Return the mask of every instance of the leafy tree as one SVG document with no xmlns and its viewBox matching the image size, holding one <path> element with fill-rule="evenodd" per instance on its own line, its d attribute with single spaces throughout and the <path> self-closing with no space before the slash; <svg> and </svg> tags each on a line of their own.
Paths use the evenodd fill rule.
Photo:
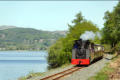
<svg viewBox="0 0 120 80">
<path fill-rule="evenodd" d="M 77 13 L 75 17 L 77 18 L 73 20 L 72 23 L 74 23 L 76 25 L 80 23 L 84 20 L 82 15 L 80 11 L 78 14 Z"/>
<path fill-rule="evenodd" d="M 118 44 L 120 40 L 119 34 L 120 36 L 120 3 L 119 1 L 116 7 L 115 6 L 112 12 L 107 11 L 105 14 L 104 18 L 105 20 L 104 27 L 102 31 L 103 31 L 103 34 L 102 43 L 106 43 L 111 45 L 112 48 L 116 46 L 117 42 Z"/>
</svg>

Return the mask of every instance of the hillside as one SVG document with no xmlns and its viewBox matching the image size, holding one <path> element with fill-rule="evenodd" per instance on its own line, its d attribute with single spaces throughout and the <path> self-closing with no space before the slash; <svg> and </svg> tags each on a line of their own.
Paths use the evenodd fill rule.
<svg viewBox="0 0 120 80">
<path fill-rule="evenodd" d="M 66 35 L 62 33 L 64 32 L 65 34 L 65 31 L 60 31 L 62 32 L 58 31 L 59 32 L 55 31 L 51 32 L 52 31 L 46 31 L 38 30 L 30 28 L 22 28 L 14 27 L 10 28 L 12 27 L 8 28 L 10 27 L 6 28 L 2 29 L 4 28 L 1 29 L 0 27 L 0 50 L 41 50 L 46 49 L 58 39 L 58 38 L 63 37 Z"/>
<path fill-rule="evenodd" d="M 16 28 L 16 26 L 12 26 L 2 25 L 1 27 L 0 25 L 0 30 L 2 30 L 12 28 Z"/>
</svg>

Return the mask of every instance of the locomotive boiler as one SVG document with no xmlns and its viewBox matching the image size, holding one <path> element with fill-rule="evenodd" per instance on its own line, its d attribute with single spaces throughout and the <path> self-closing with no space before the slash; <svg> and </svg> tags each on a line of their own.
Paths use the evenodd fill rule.
<svg viewBox="0 0 120 80">
<path fill-rule="evenodd" d="M 72 51 L 72 55 L 71 64 L 76 65 L 88 65 L 93 61 L 97 59 L 99 59 L 103 57 L 104 49 L 104 47 L 102 45 L 96 44 L 93 43 L 88 40 L 84 40 L 80 39 L 79 40 L 75 40 L 74 43 Z"/>
</svg>

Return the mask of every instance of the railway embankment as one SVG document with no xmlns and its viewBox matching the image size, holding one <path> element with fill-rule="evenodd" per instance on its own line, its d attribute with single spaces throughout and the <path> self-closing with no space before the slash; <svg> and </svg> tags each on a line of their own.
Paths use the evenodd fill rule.
<svg viewBox="0 0 120 80">
<path fill-rule="evenodd" d="M 93 80 L 93 78 L 89 78 L 93 76 L 94 76 L 100 72 L 105 66 L 109 64 L 109 62 L 111 62 L 113 55 L 106 55 L 104 58 L 96 62 L 92 63 L 92 64 L 77 71 L 76 71 L 73 73 L 63 77 L 64 78 L 60 78 L 60 80 L 85 80 L 92 79 Z M 46 72 L 41 74 L 35 75 L 35 73 L 33 73 L 33 74 L 26 77 L 26 79 L 20 79 L 23 80 L 39 80 L 47 76 L 49 76 L 60 72 L 64 71 L 73 67 L 73 65 L 69 64 L 70 65 L 60 67 L 60 68 L 53 69 L 49 70 Z"/>
<path fill-rule="evenodd" d="M 114 58 L 101 70 L 94 76 L 88 79 L 91 80 L 120 80 L 120 55 L 116 57 L 112 57 Z"/>
</svg>

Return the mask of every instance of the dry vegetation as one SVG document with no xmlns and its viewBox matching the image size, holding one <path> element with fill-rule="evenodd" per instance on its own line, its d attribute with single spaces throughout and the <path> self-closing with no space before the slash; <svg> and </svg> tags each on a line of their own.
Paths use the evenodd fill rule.
<svg viewBox="0 0 120 80">
<path fill-rule="evenodd" d="M 116 58 L 118 59 L 110 63 L 110 67 L 114 69 L 114 72 L 110 73 L 109 76 L 109 80 L 120 80 L 120 57 L 118 58 Z"/>
<path fill-rule="evenodd" d="M 118 57 L 117 55 L 119 54 L 114 54 L 114 55 L 111 62 L 106 65 L 103 69 L 94 76 L 88 79 L 91 80 L 120 80 L 120 54 Z"/>
</svg>

